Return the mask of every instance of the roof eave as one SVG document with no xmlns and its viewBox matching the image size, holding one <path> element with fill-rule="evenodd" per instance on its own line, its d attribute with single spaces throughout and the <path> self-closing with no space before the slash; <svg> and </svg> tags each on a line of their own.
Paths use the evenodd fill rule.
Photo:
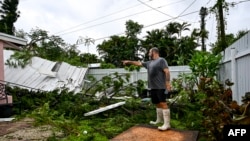
<svg viewBox="0 0 250 141">
<path fill-rule="evenodd" d="M 27 40 L 25 39 L 10 35 L 3 33 L 0 32 L 0 40 L 1 40 L 12 43 L 16 44 L 18 46 L 23 46 L 27 44 Z"/>
</svg>

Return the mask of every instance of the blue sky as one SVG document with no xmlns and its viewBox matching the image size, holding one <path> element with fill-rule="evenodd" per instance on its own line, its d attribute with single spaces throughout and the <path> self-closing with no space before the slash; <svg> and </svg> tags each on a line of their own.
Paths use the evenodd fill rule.
<svg viewBox="0 0 250 141">
<path fill-rule="evenodd" d="M 74 44 L 81 37 L 92 38 L 96 40 L 94 45 L 89 46 L 89 52 L 98 54 L 95 47 L 103 41 L 103 37 L 106 37 L 125 32 L 125 21 L 132 20 L 148 27 L 144 28 L 140 36 L 143 37 L 146 31 L 149 31 L 153 29 L 161 29 L 170 22 L 176 21 L 181 23 L 185 21 L 186 22 L 191 23 L 191 29 L 200 27 L 200 18 L 199 11 L 201 7 L 210 7 L 214 4 L 216 0 L 20 0 L 18 10 L 22 13 L 15 24 L 16 29 L 22 29 L 26 32 L 28 32 L 32 29 L 39 28 L 47 31 L 51 34 L 61 36 L 67 43 Z M 227 22 L 226 25 L 226 33 L 236 33 L 240 30 L 250 30 L 250 17 L 249 13 L 250 1 L 246 0 L 227 0 L 227 2 L 233 2 L 237 4 L 233 7 L 230 7 L 229 12 L 225 14 Z M 206 28 L 209 32 L 209 39 L 205 42 L 208 44 L 214 42 L 216 39 L 216 19 L 214 14 L 209 13 L 205 20 L 206 20 Z M 77 47 L 82 52 L 87 52 L 87 47 L 82 44 Z M 180 15 L 187 15 L 177 18 L 172 18 Z"/>
</svg>

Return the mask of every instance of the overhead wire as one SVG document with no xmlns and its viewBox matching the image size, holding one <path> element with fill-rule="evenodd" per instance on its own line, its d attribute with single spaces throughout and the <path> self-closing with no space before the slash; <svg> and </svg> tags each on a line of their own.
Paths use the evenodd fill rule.
<svg viewBox="0 0 250 141">
<path fill-rule="evenodd" d="M 149 5 L 144 2 L 140 1 L 142 0 L 136 0 L 138 1 L 144 5 L 162 14 L 168 16 L 172 18 L 174 18 L 174 16 L 172 16 L 161 11 Z"/>
<path fill-rule="evenodd" d="M 169 19 L 157 22 L 143 27 L 143 29 L 146 28 L 156 25 L 162 23 L 172 20 L 174 18 L 170 18 L 172 19 Z M 122 33 L 112 34 L 114 35 L 99 38 L 93 40 L 95 40 L 95 41 L 104 39 L 109 38 L 112 36 L 118 35 L 116 36 L 120 35 L 125 34 L 123 31 Z M 200 11 L 195 11 L 182 15 L 177 16 L 179 17 L 173 17 L 175 18 L 182 17 L 193 14 L 198 12 Z"/>
<path fill-rule="evenodd" d="M 233 4 L 237 4 L 236 5 L 241 3 L 248 2 L 250 1 L 250 0 L 244 0 L 237 2 L 233 2 Z"/>
<path fill-rule="evenodd" d="M 108 21 L 107 21 L 93 25 L 90 25 L 90 26 L 78 29 L 77 29 L 70 31 L 59 34 L 61 32 L 57 32 L 57 35 L 61 35 L 60 36 L 72 33 L 86 29 L 87 29 L 98 26 L 108 23 L 123 19 L 128 17 L 135 16 L 139 14 L 145 13 L 151 11 L 155 9 L 150 9 L 148 10 L 147 10 L 139 12 L 129 15 L 123 17 L 119 17 L 119 18 Z M 185 0 L 180 0 L 180 1 L 172 3 L 170 3 L 157 7 L 158 9 L 162 8 L 166 6 L 168 6 L 172 4 L 178 3 L 183 1 Z M 174 16 L 169 16 L 172 17 Z M 92 21 L 94 21 L 93 19 Z M 82 23 L 81 25 L 83 25 Z"/>
<path fill-rule="evenodd" d="M 180 13 L 179 16 L 181 15 L 189 9 L 196 1 L 197 0 L 194 0 L 191 4 Z M 178 17 L 178 16 L 177 15 L 177 17 Z"/>
<path fill-rule="evenodd" d="M 92 25 L 79 29 L 78 29 L 64 33 L 60 34 L 57 35 L 63 35 L 72 33 L 86 29 L 87 29 L 98 26 L 108 23 L 123 19 L 129 17 L 137 15 L 143 13 L 151 11 L 152 10 L 148 10 L 144 11 L 136 13 L 122 17 L 119 17 L 119 18 L 108 21 L 107 21 L 100 23 Z"/>
<path fill-rule="evenodd" d="M 57 34 L 65 32 L 69 30 L 71 30 L 80 26 L 83 25 L 96 21 L 97 21 L 104 18 L 117 14 L 130 9 L 140 6 L 142 4 L 136 4 L 136 5 L 122 9 L 118 11 L 110 13 L 110 14 L 105 15 L 101 17 L 96 18 L 92 20 L 87 21 L 82 23 L 69 28 L 63 30 L 55 33 L 53 34 Z M 152 0 L 148 0 L 147 2 L 146 0 L 146 3 L 151 1 Z"/>
<path fill-rule="evenodd" d="M 178 18 L 179 16 L 180 18 L 180 14 L 181 15 L 189 9 L 196 1 L 197 0 L 194 0 L 190 5 L 181 12 L 178 16 L 174 17 L 171 21 L 172 22 Z"/>
<path fill-rule="evenodd" d="M 196 3 L 196 0 L 194 0 L 190 5 L 181 12 L 178 16 L 174 17 L 173 17 L 170 19 L 165 20 L 151 24 L 143 27 L 143 29 L 148 27 L 152 27 L 151 26 L 166 22 L 167 21 L 173 20 L 178 18 L 181 17 L 185 16 L 199 12 L 199 11 L 190 12 L 190 13 L 182 15 L 182 14 L 194 4 L 195 1 Z M 103 37 L 96 39 L 94 39 L 95 41 L 100 40 L 111 37 L 109 36 L 105 36 L 107 37 Z M 117 35 L 121 35 L 125 33 L 123 32 L 124 33 L 120 33 L 112 35 L 111 36 Z"/>
</svg>

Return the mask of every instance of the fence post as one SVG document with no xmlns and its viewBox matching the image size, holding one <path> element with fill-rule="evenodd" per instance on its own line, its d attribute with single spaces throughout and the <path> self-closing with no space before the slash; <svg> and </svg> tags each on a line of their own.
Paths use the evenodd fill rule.
<svg viewBox="0 0 250 141">
<path fill-rule="evenodd" d="M 234 86 L 233 84 L 231 88 L 232 90 L 232 96 L 233 100 L 240 101 L 239 98 L 239 96 L 237 86 L 237 78 L 236 67 L 237 69 L 236 64 L 236 57 L 235 59 L 236 54 L 236 50 L 233 46 L 231 49 L 231 75 L 232 81 L 234 84 Z"/>
</svg>

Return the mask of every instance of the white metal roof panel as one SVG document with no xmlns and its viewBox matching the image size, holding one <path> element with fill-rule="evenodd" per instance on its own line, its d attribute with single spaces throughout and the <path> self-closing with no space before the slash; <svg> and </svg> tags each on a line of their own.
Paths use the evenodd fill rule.
<svg viewBox="0 0 250 141">
<path fill-rule="evenodd" d="M 30 64 L 29 64 L 23 68 L 19 67 L 16 68 L 5 65 L 5 81 L 19 85 L 26 87 L 24 88 L 33 89 L 47 91 L 51 91 L 56 89 L 65 88 L 69 88 L 70 91 L 79 92 L 83 86 L 85 74 L 87 73 L 87 68 L 83 68 L 72 66 L 66 63 L 62 62 L 59 68 L 58 72 L 52 71 L 52 68 L 55 66 L 56 62 L 54 62 L 37 57 L 33 57 Z M 10 50 L 4 50 L 4 61 L 6 62 L 7 60 L 14 52 Z"/>
</svg>

